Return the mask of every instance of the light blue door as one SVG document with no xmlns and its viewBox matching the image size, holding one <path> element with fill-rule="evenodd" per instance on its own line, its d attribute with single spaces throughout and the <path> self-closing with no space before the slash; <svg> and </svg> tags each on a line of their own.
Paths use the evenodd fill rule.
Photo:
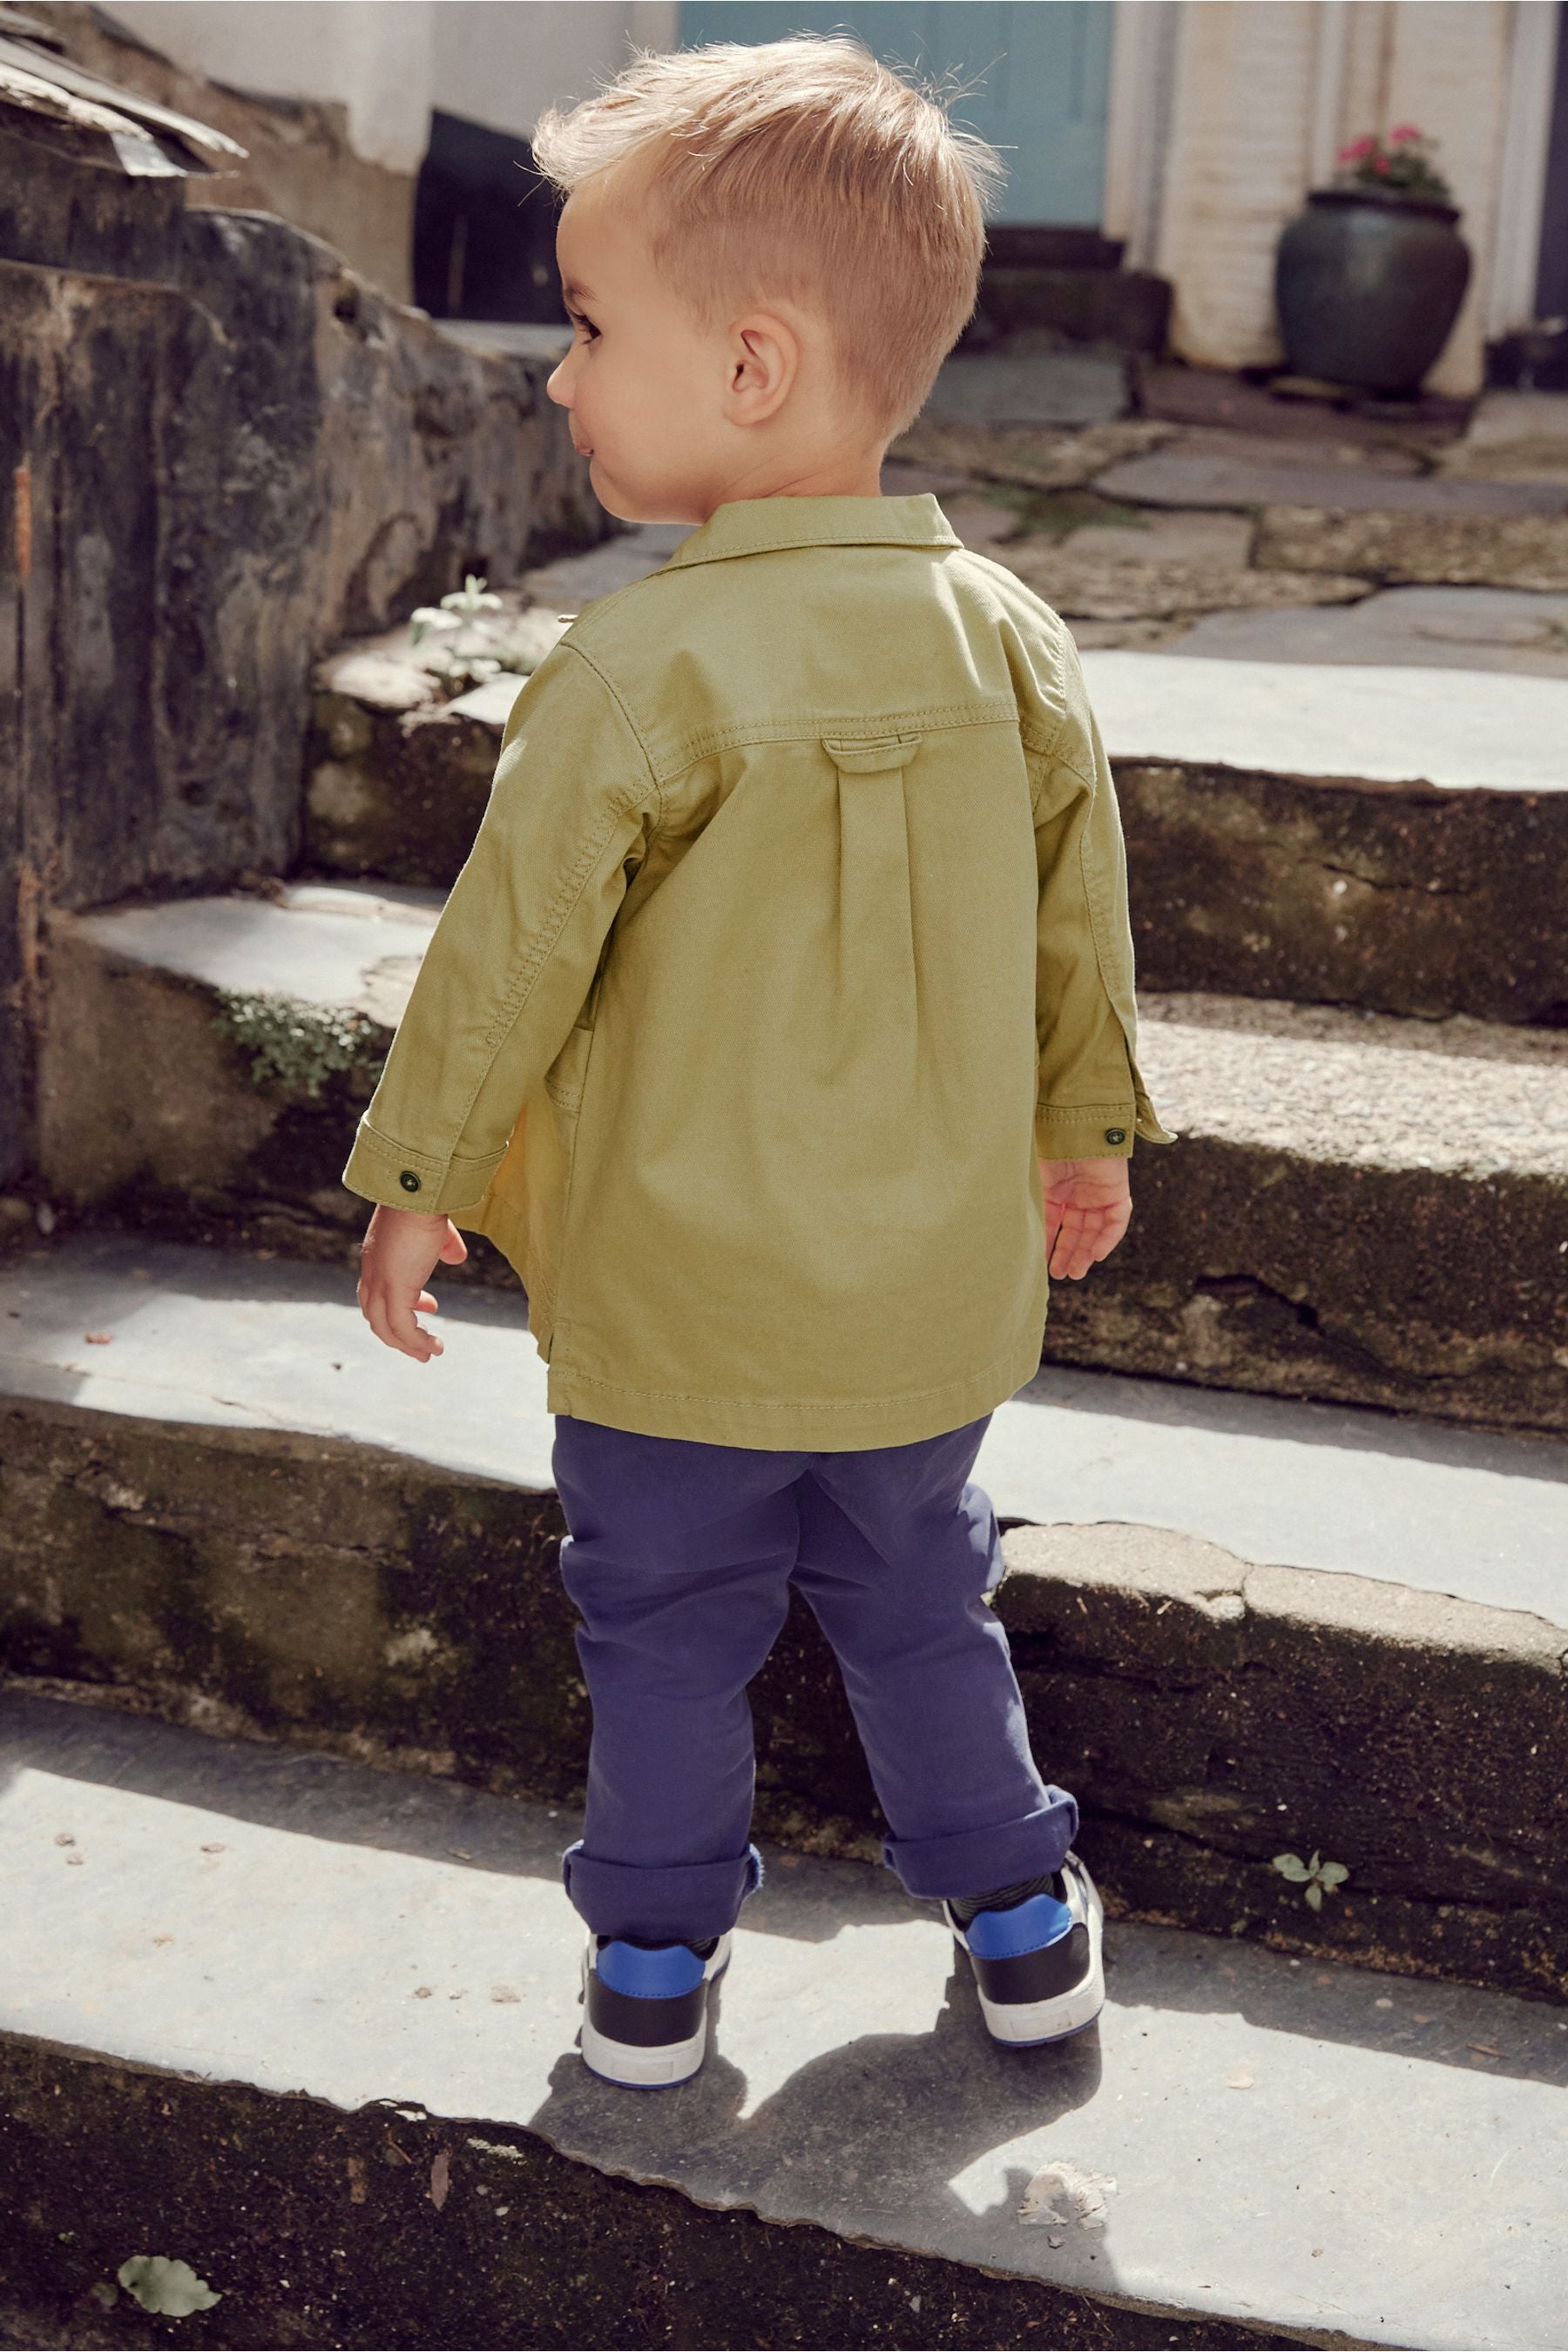
<svg viewBox="0 0 1568 2352">
<path fill-rule="evenodd" d="M 851 31 L 883 62 L 895 69 L 958 79 L 966 92 L 949 107 L 954 122 L 977 131 L 998 149 L 1010 175 L 994 215 L 1003 222 L 1096 226 L 1101 223 L 1111 11 L 1110 0 L 1018 0 L 1018 5 L 993 5 L 993 0 L 929 0 L 929 5 L 905 5 L 905 0 L 861 0 L 860 5 L 777 5 L 775 0 L 681 0 L 677 40 L 683 48 L 718 40 L 759 44 L 798 32 Z"/>
</svg>

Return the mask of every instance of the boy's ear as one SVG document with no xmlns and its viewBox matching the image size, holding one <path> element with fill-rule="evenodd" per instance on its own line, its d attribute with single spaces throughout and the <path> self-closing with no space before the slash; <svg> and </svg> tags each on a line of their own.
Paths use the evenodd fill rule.
<svg viewBox="0 0 1568 2352">
<path fill-rule="evenodd" d="M 728 390 L 731 401 L 737 404 L 734 421 L 747 424 L 763 422 L 773 415 L 789 392 L 798 372 L 800 356 L 798 339 L 786 319 L 771 314 L 756 314 L 737 327 L 731 351 L 732 366 Z"/>
</svg>

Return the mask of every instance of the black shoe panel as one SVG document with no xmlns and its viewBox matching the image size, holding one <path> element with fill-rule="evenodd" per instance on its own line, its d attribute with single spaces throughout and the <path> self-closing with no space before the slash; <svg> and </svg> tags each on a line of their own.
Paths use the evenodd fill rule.
<svg viewBox="0 0 1568 2352">
<path fill-rule="evenodd" d="M 1090 1970 L 1089 1930 L 1081 1923 L 1075 1923 L 1066 1935 L 1046 1946 L 1016 1956 L 1002 1958 L 970 1955 L 978 1986 L 989 2000 L 999 2005 L 1026 2005 L 1070 1992 L 1084 1981 Z"/>
<path fill-rule="evenodd" d="M 703 1981 L 685 1992 L 669 1997 L 649 1998 L 621 1993 L 591 1973 L 588 1985 L 587 2012 L 595 2030 L 607 2040 L 627 2046 L 650 2047 L 689 2042 L 700 2029 L 704 2020 L 707 1986 Z"/>
</svg>

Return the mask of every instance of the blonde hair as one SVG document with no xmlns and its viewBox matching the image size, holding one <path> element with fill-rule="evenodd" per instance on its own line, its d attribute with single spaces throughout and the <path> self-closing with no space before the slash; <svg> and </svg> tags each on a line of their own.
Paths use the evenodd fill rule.
<svg viewBox="0 0 1568 2352">
<path fill-rule="evenodd" d="M 756 45 L 726 42 L 663 53 L 642 50 L 598 94 L 566 111 L 547 108 L 531 133 L 538 172 L 567 195 L 586 179 L 635 158 L 638 216 L 653 268 L 704 332 L 720 332 L 747 305 L 786 299 L 826 323 L 839 399 L 882 442 L 896 438 L 920 414 L 942 363 L 976 308 L 988 205 L 1007 175 L 998 152 L 976 134 L 951 124 L 942 93 L 907 81 L 879 61 L 855 35 L 796 35 Z"/>
</svg>

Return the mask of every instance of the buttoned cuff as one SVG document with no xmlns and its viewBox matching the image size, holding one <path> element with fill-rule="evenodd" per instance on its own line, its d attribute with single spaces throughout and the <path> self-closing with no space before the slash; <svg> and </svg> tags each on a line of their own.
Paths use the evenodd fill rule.
<svg viewBox="0 0 1568 2352">
<path fill-rule="evenodd" d="M 505 1149 L 481 1158 L 441 1158 L 401 1145 L 374 1130 L 363 1117 L 342 1180 L 346 1189 L 376 1203 L 428 1214 L 450 1214 L 478 1203 L 505 1155 Z"/>
<path fill-rule="evenodd" d="M 1035 1139 L 1038 1158 L 1058 1160 L 1131 1155 L 1136 1117 L 1132 1104 L 1101 1104 L 1059 1107 L 1037 1102 L 1035 1116 Z"/>
</svg>

